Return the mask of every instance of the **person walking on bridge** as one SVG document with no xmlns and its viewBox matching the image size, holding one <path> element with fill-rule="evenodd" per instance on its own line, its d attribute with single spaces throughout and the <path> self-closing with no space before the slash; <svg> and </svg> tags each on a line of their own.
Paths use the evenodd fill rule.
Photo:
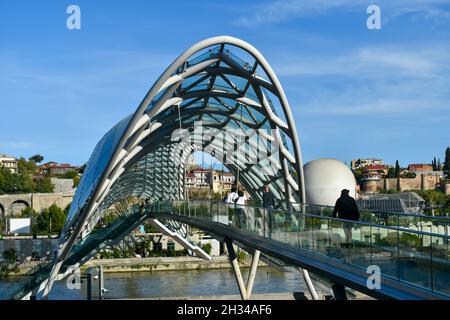
<svg viewBox="0 0 450 320">
<path fill-rule="evenodd" d="M 264 185 L 263 200 L 263 206 L 266 208 L 273 209 L 275 206 L 275 201 L 273 193 L 270 190 L 267 184 L 265 187 Z"/>
<path fill-rule="evenodd" d="M 334 209 L 333 214 L 333 218 L 345 219 L 346 220 L 358 221 L 360 217 L 359 209 L 356 202 L 354 198 L 349 195 L 349 190 L 344 188 L 341 192 L 341 196 L 337 200 Z M 349 244 L 352 239 L 352 222 L 343 222 L 344 231 L 346 236 L 346 240 Z"/>
<path fill-rule="evenodd" d="M 272 210 L 274 209 L 275 205 L 275 199 L 273 194 L 270 190 L 267 184 L 264 186 L 263 199 L 263 207 L 266 208 L 265 213 L 265 220 L 263 217 L 263 222 L 262 224 L 263 228 L 262 233 L 263 231 L 263 236 L 266 236 L 266 222 L 264 221 L 267 221 L 267 232 L 269 239 L 270 237 L 272 226 Z"/>
<path fill-rule="evenodd" d="M 239 226 L 239 228 L 247 229 L 247 216 L 246 207 L 245 209 L 247 198 L 245 194 L 242 190 L 238 190 L 237 195 L 237 197 L 233 198 L 233 202 L 235 203 L 235 208 L 236 208 L 235 212 L 237 215 Z"/>
<path fill-rule="evenodd" d="M 227 196 L 225 200 L 226 203 L 229 204 L 233 204 L 234 206 L 234 200 L 238 198 L 238 194 L 235 187 L 233 187 L 232 186 L 231 191 Z"/>
</svg>

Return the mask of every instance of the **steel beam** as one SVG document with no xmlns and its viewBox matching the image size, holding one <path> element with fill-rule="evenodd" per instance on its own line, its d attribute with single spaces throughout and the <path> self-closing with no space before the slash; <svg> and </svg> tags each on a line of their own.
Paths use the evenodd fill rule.
<svg viewBox="0 0 450 320">
<path fill-rule="evenodd" d="M 226 243 L 228 255 L 231 264 L 233 268 L 236 280 L 238 284 L 239 289 L 242 300 L 248 300 L 247 292 L 239 265 L 235 251 L 232 243 L 230 239 L 226 239 L 225 243 Z"/>
</svg>

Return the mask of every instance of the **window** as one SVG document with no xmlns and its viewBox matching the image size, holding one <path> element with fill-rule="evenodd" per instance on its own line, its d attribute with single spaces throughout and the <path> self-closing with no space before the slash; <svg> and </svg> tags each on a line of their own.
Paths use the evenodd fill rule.
<svg viewBox="0 0 450 320">
<path fill-rule="evenodd" d="M 153 246 L 153 250 L 157 252 L 163 251 L 162 250 L 162 243 L 158 242 L 160 243 L 154 243 Z"/>
</svg>

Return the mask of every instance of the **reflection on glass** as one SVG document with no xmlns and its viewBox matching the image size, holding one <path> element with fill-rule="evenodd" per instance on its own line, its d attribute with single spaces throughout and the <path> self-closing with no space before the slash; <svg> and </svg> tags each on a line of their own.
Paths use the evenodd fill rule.
<svg viewBox="0 0 450 320">
<path fill-rule="evenodd" d="M 200 201 L 189 202 L 175 201 L 172 205 L 172 212 L 214 222 L 225 224 L 272 240 L 284 243 L 293 247 L 302 249 L 327 258 L 345 263 L 364 270 L 373 265 L 379 266 L 383 277 L 387 276 L 410 284 L 446 294 L 450 294 L 449 241 L 448 236 L 428 233 L 365 222 L 357 222 L 310 214 L 276 209 L 270 209 L 253 206 L 239 206 L 222 202 Z M 304 206 L 305 213 L 316 210 L 309 206 Z"/>
</svg>

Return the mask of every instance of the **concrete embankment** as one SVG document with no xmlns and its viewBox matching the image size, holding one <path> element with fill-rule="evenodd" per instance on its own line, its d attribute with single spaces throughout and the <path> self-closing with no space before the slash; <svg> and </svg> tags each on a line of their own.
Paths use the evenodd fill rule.
<svg viewBox="0 0 450 320">
<path fill-rule="evenodd" d="M 216 256 L 210 261 L 195 257 L 185 256 L 187 257 L 161 257 L 139 258 L 104 259 L 93 259 L 87 262 L 83 267 L 84 268 L 102 266 L 105 273 L 106 272 L 120 272 L 143 271 L 162 271 L 185 270 L 197 270 L 220 269 L 228 269 L 232 267 L 226 256 Z M 241 267 L 250 267 L 251 260 L 247 258 L 244 262 L 240 263 Z M 263 267 L 267 265 L 260 261 L 259 266 Z"/>
<path fill-rule="evenodd" d="M 201 296 L 188 296 L 168 297 L 150 298 L 130 299 L 133 300 L 242 300 L 240 295 L 205 295 Z M 272 293 L 256 294 L 252 294 L 250 300 L 295 300 L 303 298 L 303 299 L 307 299 L 307 297 L 303 296 L 303 293 L 297 293 L 287 292 L 285 293 Z M 128 300 L 126 299 L 120 299 L 123 300 Z"/>
</svg>

